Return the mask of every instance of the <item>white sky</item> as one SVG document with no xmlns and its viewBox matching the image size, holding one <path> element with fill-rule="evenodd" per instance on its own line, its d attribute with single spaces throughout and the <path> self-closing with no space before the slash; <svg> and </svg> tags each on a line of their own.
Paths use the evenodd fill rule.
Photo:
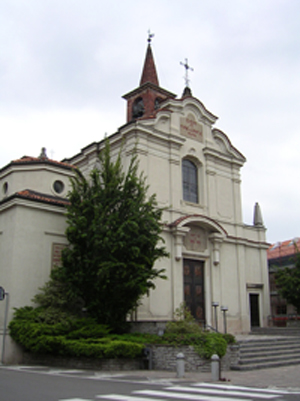
<svg viewBox="0 0 300 401">
<path fill-rule="evenodd" d="M 194 70 L 190 76 L 193 95 L 203 102 L 207 109 L 219 117 L 216 126 L 228 135 L 233 145 L 246 156 L 247 162 L 242 170 L 242 192 L 245 223 L 252 224 L 254 202 L 259 201 L 262 210 L 268 241 L 275 242 L 300 236 L 300 188 L 298 183 L 300 139 L 298 118 L 300 109 L 300 0 L 294 0 L 60 0 L 0 0 L 0 167 L 24 155 L 39 156 L 41 147 L 45 146 L 49 157 L 59 160 L 74 155 L 91 142 L 101 140 L 105 133 L 112 134 L 125 122 L 125 101 L 120 97 L 138 86 L 146 50 L 148 29 L 155 33 L 152 46 L 161 87 L 181 96 L 184 86 L 184 71 L 180 64 L 186 57 Z"/>
</svg>

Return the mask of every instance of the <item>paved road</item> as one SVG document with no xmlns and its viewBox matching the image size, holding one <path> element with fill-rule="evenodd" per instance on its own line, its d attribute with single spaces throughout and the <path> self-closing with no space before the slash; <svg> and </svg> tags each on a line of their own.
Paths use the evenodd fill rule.
<svg viewBox="0 0 300 401">
<path fill-rule="evenodd" d="M 300 399 L 300 391 L 293 390 L 286 388 L 277 388 L 267 385 L 260 387 L 254 383 L 248 386 L 236 384 L 237 378 L 247 378 L 249 372 L 228 372 L 232 377 L 232 381 L 214 383 L 209 382 L 210 374 L 187 374 L 185 378 L 177 379 L 173 372 L 162 372 L 150 371 L 105 373 L 97 371 L 57 369 L 42 367 L 31 367 L 20 366 L 16 367 L 0 367 L 0 400 L 11 401 L 94 401 L 98 400 L 107 401 L 170 401 L 174 400 L 191 401 L 264 401 L 268 400 L 281 401 L 294 401 Z M 256 376 L 264 377 L 267 373 L 263 371 L 256 371 Z M 274 368 L 267 370 L 274 372 Z"/>
</svg>

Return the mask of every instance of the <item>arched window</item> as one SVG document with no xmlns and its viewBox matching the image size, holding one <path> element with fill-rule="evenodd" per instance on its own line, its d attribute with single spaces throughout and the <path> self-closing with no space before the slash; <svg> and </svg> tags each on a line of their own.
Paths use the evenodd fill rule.
<svg viewBox="0 0 300 401">
<path fill-rule="evenodd" d="M 182 162 L 182 171 L 183 193 L 183 198 L 186 202 L 187 201 L 195 203 L 198 203 L 198 177 L 197 168 L 195 164 L 189 160 L 185 159 Z"/>
</svg>

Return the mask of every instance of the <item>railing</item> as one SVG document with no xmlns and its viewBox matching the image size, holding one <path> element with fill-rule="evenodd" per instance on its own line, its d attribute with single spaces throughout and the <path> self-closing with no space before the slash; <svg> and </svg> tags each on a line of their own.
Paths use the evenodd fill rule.
<svg viewBox="0 0 300 401">
<path fill-rule="evenodd" d="M 275 315 L 269 316 L 269 323 L 272 323 L 273 326 L 280 327 L 285 327 L 291 325 L 294 321 L 297 325 L 297 322 L 300 322 L 300 315 L 294 314 L 289 314 L 287 315 Z"/>
<path fill-rule="evenodd" d="M 205 329 L 213 331 L 218 333 L 219 331 L 215 328 L 207 324 L 205 324 L 204 327 Z"/>
</svg>

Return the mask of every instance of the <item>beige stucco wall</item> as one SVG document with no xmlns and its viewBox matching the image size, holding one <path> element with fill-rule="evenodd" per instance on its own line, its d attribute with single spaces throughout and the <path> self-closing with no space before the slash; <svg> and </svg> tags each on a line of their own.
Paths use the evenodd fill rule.
<svg viewBox="0 0 300 401">
<path fill-rule="evenodd" d="M 66 228 L 66 224 L 64 214 L 64 209 L 51 207 L 26 201 L 7 208 L 4 212 L 0 213 L 0 217 L 1 227 L 4 227 L 0 240 L 0 252 L 1 256 L 0 261 L 1 285 L 10 295 L 10 300 L 9 321 L 13 313 L 13 308 L 32 304 L 31 300 L 38 290 L 49 278 L 51 267 L 53 243 L 67 244 L 64 233 Z M 3 313 L 0 313 L 0 327 L 3 327 Z"/>
<path fill-rule="evenodd" d="M 110 138 L 111 146 L 114 151 L 118 151 L 122 141 L 123 151 L 123 163 L 125 168 L 135 147 L 137 151 L 141 169 L 147 178 L 150 193 L 156 193 L 159 206 L 165 207 L 163 218 L 167 225 L 186 216 L 202 216 L 202 219 L 196 218 L 180 226 L 188 231 L 193 227 L 200 227 L 205 230 L 207 241 L 206 250 L 190 252 L 183 246 L 184 236 L 178 236 L 168 225 L 163 233 L 171 257 L 158 262 L 156 267 L 165 268 L 168 280 L 157 280 L 156 289 L 143 299 L 143 304 L 139 307 L 137 315 L 139 320 L 165 320 L 172 319 L 174 311 L 184 300 L 183 285 L 183 257 L 205 261 L 205 285 L 206 317 L 208 325 L 213 325 L 214 321 L 211 301 L 217 301 L 221 305 L 228 305 L 228 329 L 234 332 L 245 332 L 250 330 L 249 293 L 254 291 L 246 285 L 257 284 L 259 287 L 261 324 L 265 323 L 270 312 L 268 300 L 269 296 L 265 234 L 265 227 L 246 226 L 242 221 L 241 186 L 241 177 L 240 170 L 246 160 L 232 145 L 225 134 L 212 128 L 217 118 L 208 112 L 200 102 L 193 98 L 189 98 L 182 100 L 168 100 L 163 110 L 153 119 L 137 121 L 124 127 Z M 198 168 L 199 203 L 195 204 L 182 200 L 182 158 L 189 158 Z M 97 157 L 95 144 L 69 161 L 87 173 Z M 186 118 L 192 118 L 202 130 L 202 140 L 197 140 L 187 135 L 182 135 L 180 123 Z M 212 234 L 221 236 L 220 244 L 208 239 Z M 215 248 L 218 248 L 219 263 L 215 264 Z M 222 313 L 218 307 L 218 317 L 222 322 Z"/>
</svg>

